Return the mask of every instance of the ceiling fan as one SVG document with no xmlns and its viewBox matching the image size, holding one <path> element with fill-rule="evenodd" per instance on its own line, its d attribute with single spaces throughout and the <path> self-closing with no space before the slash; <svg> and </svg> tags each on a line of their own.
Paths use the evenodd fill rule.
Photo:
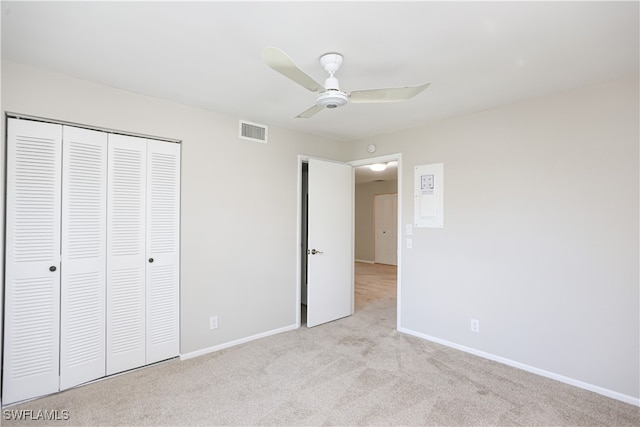
<svg viewBox="0 0 640 427">
<path fill-rule="evenodd" d="M 418 86 L 362 90 L 347 93 L 340 90 L 338 81 L 335 74 L 343 62 L 343 56 L 338 53 L 328 53 L 320 56 L 320 64 L 329 75 L 323 86 L 299 68 L 287 54 L 275 47 L 265 47 L 262 53 L 263 58 L 269 67 L 312 92 L 318 92 L 315 105 L 299 114 L 296 118 L 309 118 L 325 108 L 333 109 L 345 105 L 350 101 L 354 103 L 372 103 L 405 101 L 411 99 L 428 87 L 431 83 L 426 83 Z"/>
</svg>

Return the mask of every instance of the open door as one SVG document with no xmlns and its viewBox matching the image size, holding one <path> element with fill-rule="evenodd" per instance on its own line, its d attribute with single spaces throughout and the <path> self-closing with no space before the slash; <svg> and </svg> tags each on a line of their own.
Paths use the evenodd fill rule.
<svg viewBox="0 0 640 427">
<path fill-rule="evenodd" d="M 307 272 L 307 327 L 312 327 L 354 314 L 353 313 L 353 174 L 351 165 L 318 160 L 308 160 L 308 233 Z"/>
</svg>

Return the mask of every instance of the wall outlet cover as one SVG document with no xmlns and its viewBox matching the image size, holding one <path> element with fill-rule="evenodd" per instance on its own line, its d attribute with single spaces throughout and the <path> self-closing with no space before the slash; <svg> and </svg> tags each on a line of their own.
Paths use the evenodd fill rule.
<svg viewBox="0 0 640 427">
<path fill-rule="evenodd" d="M 211 330 L 219 328 L 218 327 L 218 318 L 217 316 L 214 316 L 210 317 L 210 328 Z"/>
</svg>

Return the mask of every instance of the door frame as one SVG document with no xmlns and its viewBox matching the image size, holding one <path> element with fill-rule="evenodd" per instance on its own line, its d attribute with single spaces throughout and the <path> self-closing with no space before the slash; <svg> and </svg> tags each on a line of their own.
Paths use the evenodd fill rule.
<svg viewBox="0 0 640 427">
<path fill-rule="evenodd" d="M 402 214 L 402 175 L 402 153 L 394 153 L 392 154 L 355 160 L 348 162 L 353 168 L 378 163 L 384 163 L 394 161 L 398 161 L 397 170 L 397 278 L 397 308 L 396 331 L 400 328 L 402 300 L 401 288 L 402 267 L 403 231 L 402 223 L 403 219 Z M 354 192 L 355 190 L 355 179 L 354 181 Z"/>
<path fill-rule="evenodd" d="M 397 244 L 397 308 L 396 331 L 400 327 L 401 311 L 401 278 L 402 242 L 403 238 L 402 227 L 402 152 L 392 154 L 355 160 L 348 162 L 342 162 L 304 155 L 297 155 L 297 201 L 296 242 L 295 261 L 296 269 L 296 328 L 300 328 L 301 324 L 301 248 L 302 238 L 301 234 L 302 220 L 302 164 L 311 159 L 340 163 L 344 163 L 352 166 L 352 174 L 355 176 L 355 167 L 379 163 L 394 161 L 398 161 L 397 172 L 397 183 L 398 205 L 397 219 L 398 217 Z M 352 246 L 355 245 L 355 227 L 353 227 L 352 236 Z M 355 178 L 354 176 L 352 188 L 352 191 L 355 195 Z M 352 298 L 352 312 L 355 302 L 355 294 Z M 355 254 L 352 254 L 352 262 L 355 262 Z M 355 206 L 353 206 L 353 211 L 355 216 Z M 353 197 L 353 204 L 355 205 L 355 198 Z"/>
</svg>

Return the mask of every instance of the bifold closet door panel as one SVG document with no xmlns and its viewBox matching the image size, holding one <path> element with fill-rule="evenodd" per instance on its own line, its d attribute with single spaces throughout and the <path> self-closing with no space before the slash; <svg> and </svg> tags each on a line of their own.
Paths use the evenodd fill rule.
<svg viewBox="0 0 640 427">
<path fill-rule="evenodd" d="M 61 318 L 60 349 L 60 389 L 63 390 L 105 376 L 106 238 L 107 164 L 107 134 L 103 132 L 64 126 L 63 131 L 62 211 Z"/>
<path fill-rule="evenodd" d="M 146 345 L 147 363 L 152 363 L 179 355 L 179 265 L 180 199 L 180 144 L 148 140 L 147 151 L 147 272 L 147 284 L 146 307 L 147 322 Z"/>
<path fill-rule="evenodd" d="M 145 251 L 146 157 L 147 144 L 145 139 L 127 136 L 110 134 L 108 145 L 107 252 L 107 351 L 106 371 L 108 375 L 145 365 L 146 356 L 145 343 L 145 284 Z"/>
<path fill-rule="evenodd" d="M 58 391 L 59 386 L 60 280 L 60 225 L 62 126 L 38 122 L 15 119 L 9 119 L 7 123 L 7 170 L 5 278 L 5 302 L 3 384 L 3 405 Z"/>
</svg>

